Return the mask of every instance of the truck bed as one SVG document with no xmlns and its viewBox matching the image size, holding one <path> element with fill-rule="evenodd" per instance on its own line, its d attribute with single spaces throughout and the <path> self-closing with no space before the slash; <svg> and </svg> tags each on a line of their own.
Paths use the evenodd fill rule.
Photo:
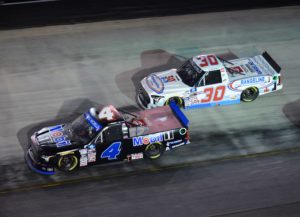
<svg viewBox="0 0 300 217">
<path fill-rule="evenodd" d="M 264 57 L 263 55 L 259 55 L 249 58 L 244 58 L 231 60 L 229 61 L 235 65 L 226 64 L 226 67 L 233 69 L 235 72 L 231 71 L 227 72 L 230 82 L 241 79 L 249 77 L 258 76 L 273 76 L 276 72 L 272 66 L 270 64 Z"/>
<path fill-rule="evenodd" d="M 184 126 L 177 117 L 169 106 L 163 106 L 165 107 L 160 107 L 149 110 L 144 110 L 137 113 L 139 116 L 139 120 L 141 120 L 145 123 L 145 127 L 150 128 L 144 133 L 148 134 L 159 133 L 157 132 L 167 131 L 175 129 L 184 127 Z"/>
</svg>

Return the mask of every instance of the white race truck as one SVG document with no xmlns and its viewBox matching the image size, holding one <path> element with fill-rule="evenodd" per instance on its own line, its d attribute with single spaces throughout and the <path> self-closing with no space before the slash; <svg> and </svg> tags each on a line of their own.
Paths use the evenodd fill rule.
<svg viewBox="0 0 300 217">
<path fill-rule="evenodd" d="M 282 89 L 281 74 L 280 75 L 281 68 L 271 57 L 266 51 L 260 55 L 248 58 L 241 58 L 228 61 L 221 58 L 214 54 L 200 55 L 196 56 L 185 61 L 183 65 L 177 69 L 171 69 L 166 71 L 153 73 L 142 79 L 140 87 L 138 91 L 137 99 L 140 106 L 146 109 L 162 106 L 174 101 L 179 105 L 187 109 L 240 103 L 240 101 L 249 102 L 253 101 L 260 95 L 276 91 Z"/>
</svg>

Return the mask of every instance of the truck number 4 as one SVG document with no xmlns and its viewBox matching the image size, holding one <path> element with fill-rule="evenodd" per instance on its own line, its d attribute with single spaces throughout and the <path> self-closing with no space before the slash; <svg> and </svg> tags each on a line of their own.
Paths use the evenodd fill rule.
<svg viewBox="0 0 300 217">
<path fill-rule="evenodd" d="M 201 103 L 206 103 L 211 101 L 213 97 L 213 101 L 219 101 L 223 99 L 225 92 L 225 86 L 219 86 L 215 88 L 211 87 L 209 88 L 205 88 L 204 91 L 205 95 L 206 93 L 206 97 L 201 100 Z"/>
<path fill-rule="evenodd" d="M 104 158 L 108 158 L 108 160 L 113 160 L 118 158 L 116 157 L 120 154 L 121 150 L 120 145 L 121 147 L 121 142 L 116 142 L 112 143 L 107 149 L 105 149 L 101 155 L 102 160 Z"/>
<path fill-rule="evenodd" d="M 106 107 L 104 107 L 100 112 L 98 117 L 100 118 L 98 119 L 106 119 L 108 121 L 114 120 L 114 117 L 113 112 L 112 112 L 110 107 L 108 106 Z"/>
</svg>

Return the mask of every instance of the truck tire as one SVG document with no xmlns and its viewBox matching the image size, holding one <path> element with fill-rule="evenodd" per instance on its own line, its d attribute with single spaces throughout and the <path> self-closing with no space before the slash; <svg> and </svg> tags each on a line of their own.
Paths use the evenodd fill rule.
<svg viewBox="0 0 300 217">
<path fill-rule="evenodd" d="M 165 103 L 165 105 L 169 105 L 170 103 L 170 102 L 174 101 L 179 107 L 183 107 L 184 105 L 183 99 L 179 97 L 172 97 L 168 99 Z"/>
<path fill-rule="evenodd" d="M 152 159 L 156 159 L 160 157 L 163 153 L 165 149 L 163 144 L 159 143 L 151 143 L 153 144 L 148 144 L 145 149 L 144 151 L 144 155 L 148 158 L 154 160 Z"/>
<path fill-rule="evenodd" d="M 242 92 L 241 97 L 241 101 L 246 102 L 251 102 L 255 100 L 258 96 L 259 95 L 259 91 L 257 87 L 250 87 L 246 89 Z"/>
<path fill-rule="evenodd" d="M 66 154 L 68 155 L 63 155 L 59 156 L 58 160 L 57 161 L 57 168 L 62 171 L 67 172 L 71 172 L 77 169 L 79 164 L 79 160 L 77 156 L 73 154 Z"/>
</svg>

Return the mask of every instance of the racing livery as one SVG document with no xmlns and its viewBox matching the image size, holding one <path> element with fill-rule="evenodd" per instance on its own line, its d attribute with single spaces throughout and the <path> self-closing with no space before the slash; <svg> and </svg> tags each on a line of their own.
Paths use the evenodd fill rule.
<svg viewBox="0 0 300 217">
<path fill-rule="evenodd" d="M 280 72 L 281 68 L 271 57 L 266 51 L 260 55 L 249 58 L 236 59 L 229 61 L 221 58 L 214 54 L 199 55 L 189 59 L 179 68 L 151 74 L 142 80 L 137 96 L 138 104 L 143 108 L 148 109 L 169 104 L 172 100 L 186 109 L 240 103 L 240 101 L 249 102 L 254 100 L 259 96 L 282 89 L 281 76 Z"/>
<path fill-rule="evenodd" d="M 97 109 L 93 107 L 70 123 L 66 123 L 54 126 L 46 127 L 34 133 L 31 137 L 30 146 L 25 156 L 26 162 L 31 169 L 41 174 L 55 174 L 55 168 L 68 172 L 80 167 L 125 160 L 129 161 L 144 158 L 155 159 L 161 156 L 165 150 L 169 150 L 189 143 L 188 125 L 189 121 L 174 102 L 169 105 L 164 107 L 132 113 L 119 110 L 112 106 L 107 106 Z"/>
</svg>

